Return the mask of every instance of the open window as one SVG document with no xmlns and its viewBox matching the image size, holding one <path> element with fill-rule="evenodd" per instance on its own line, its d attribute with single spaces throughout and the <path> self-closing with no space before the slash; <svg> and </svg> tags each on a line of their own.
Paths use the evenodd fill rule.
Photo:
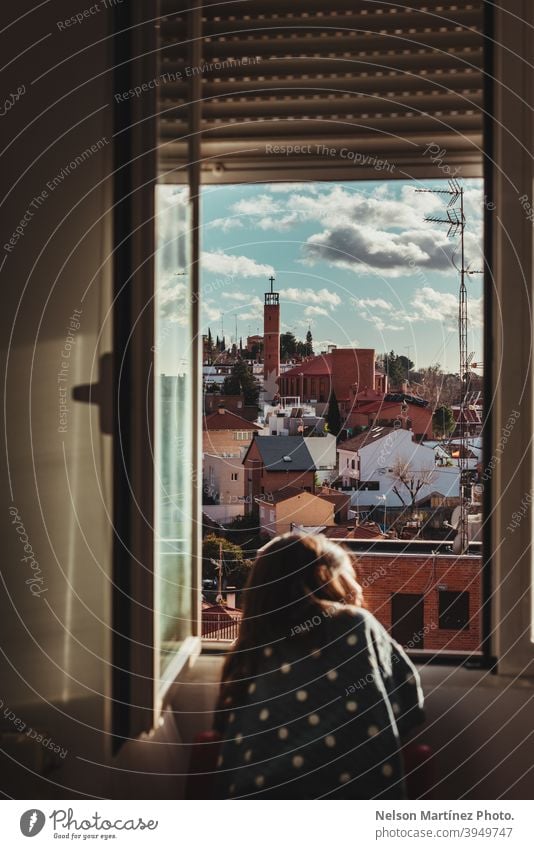
<svg viewBox="0 0 534 849">
<path fill-rule="evenodd" d="M 508 117 L 505 95 L 495 97 L 490 84 L 492 51 L 485 45 L 491 44 L 491 18 L 488 4 L 341 2 L 332 10 L 320 0 L 312 0 L 305 10 L 290 9 L 277 0 L 267 4 L 256 2 L 188 5 L 181 11 L 161 0 L 161 16 L 148 41 L 134 54 L 151 67 L 123 82 L 122 92 L 129 92 L 136 81 L 142 92 L 128 97 L 127 120 L 138 135 L 157 122 L 157 134 L 151 139 L 158 154 L 145 174 L 136 174 L 136 184 L 148 185 L 156 197 L 137 220 L 158 220 L 158 245 L 154 244 L 158 266 L 155 302 L 144 302 L 144 320 L 156 319 L 156 334 L 143 351 L 154 353 L 148 384 L 156 380 L 156 426 L 152 425 L 156 457 L 156 562 L 149 578 L 162 624 L 150 653 L 164 651 L 164 661 L 148 664 L 157 683 L 157 704 L 177 667 L 173 662 L 198 634 L 202 507 L 201 430 L 202 402 L 201 273 L 202 191 L 245 184 L 412 180 L 421 186 L 432 180 L 484 179 L 486 251 L 490 271 L 503 268 L 496 241 L 493 196 L 507 189 L 494 174 L 488 129 L 493 102 Z M 483 497 L 490 522 L 484 525 L 486 551 L 478 574 L 483 600 L 480 609 L 483 654 L 489 659 L 500 640 L 490 645 L 492 592 L 489 570 L 492 531 L 497 527 L 489 498 L 500 492 L 502 463 L 498 474 L 490 475 Z M 328 403 L 326 381 L 316 377 L 289 385 L 292 395 L 309 394 L 322 404 Z M 491 310 L 495 288 L 487 282 L 485 304 L 485 342 L 503 337 Z M 486 416 L 484 468 L 495 452 L 497 431 L 507 419 L 499 412 L 499 426 Z M 504 391 L 492 363 L 484 377 L 489 416 L 495 416 L 494 391 Z M 504 147 L 509 141 L 502 121 L 496 134 Z M 166 424 L 162 412 L 169 403 L 177 415 Z M 522 257 L 528 257 L 528 236 L 521 218 L 524 241 Z M 168 443 L 180 447 L 169 466 Z M 167 589 L 179 589 L 180 601 L 167 598 Z M 363 491 L 381 486 L 374 478 Z M 176 328 L 181 328 L 178 343 L 172 341 Z M 523 568 L 518 586 L 525 592 Z M 507 352 L 503 360 L 514 371 Z M 503 67 L 512 77 L 517 69 Z M 506 19 L 506 33 L 514 26 Z"/>
</svg>

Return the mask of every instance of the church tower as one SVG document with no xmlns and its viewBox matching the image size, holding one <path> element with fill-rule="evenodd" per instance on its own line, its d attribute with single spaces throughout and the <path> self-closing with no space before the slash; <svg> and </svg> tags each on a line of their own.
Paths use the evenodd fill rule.
<svg viewBox="0 0 534 849">
<path fill-rule="evenodd" d="M 280 373 L 280 316 L 279 293 L 272 290 L 275 279 L 272 275 L 269 279 L 270 285 L 270 291 L 265 293 L 264 308 L 264 390 L 266 398 L 271 399 L 278 393 L 277 380 Z"/>
</svg>

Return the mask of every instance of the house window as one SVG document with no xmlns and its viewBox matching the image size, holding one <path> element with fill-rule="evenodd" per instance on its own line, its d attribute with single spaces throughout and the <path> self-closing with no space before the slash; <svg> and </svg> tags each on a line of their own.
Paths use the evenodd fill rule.
<svg viewBox="0 0 534 849">
<path fill-rule="evenodd" d="M 442 629 L 459 631 L 459 630 L 469 630 L 469 591 L 463 591 L 459 592 L 451 591 L 439 591 L 439 628 Z"/>
<path fill-rule="evenodd" d="M 231 480 L 234 481 L 238 481 L 239 477 L 238 473 L 231 473 Z"/>
<path fill-rule="evenodd" d="M 250 441 L 252 438 L 252 433 L 247 431 L 235 431 L 234 434 L 234 439 L 238 441 L 246 441 L 246 440 Z"/>
<path fill-rule="evenodd" d="M 357 489 L 365 491 L 379 491 L 380 485 L 378 481 L 359 481 L 357 484 Z"/>
</svg>

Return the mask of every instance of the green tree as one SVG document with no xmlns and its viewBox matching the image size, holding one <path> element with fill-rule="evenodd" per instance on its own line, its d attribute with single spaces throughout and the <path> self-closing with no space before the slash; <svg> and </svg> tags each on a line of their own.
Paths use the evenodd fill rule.
<svg viewBox="0 0 534 849">
<path fill-rule="evenodd" d="M 333 388 L 329 399 L 329 402 L 327 412 L 325 417 L 327 426 L 329 432 L 337 437 L 341 431 L 342 425 L 342 421 L 338 402 Z"/>
<path fill-rule="evenodd" d="M 408 380 L 409 372 L 413 367 L 414 363 L 408 358 L 403 355 L 397 355 L 393 350 L 388 353 L 384 354 L 383 359 L 384 369 L 388 377 L 389 388 L 400 387 L 403 382 Z"/>
<path fill-rule="evenodd" d="M 223 574 L 230 582 L 243 584 L 247 577 L 252 564 L 250 560 L 246 559 L 240 546 L 233 543 L 226 539 L 215 534 L 209 534 L 204 538 L 202 547 L 203 561 L 203 578 L 217 578 L 217 567 L 213 561 L 218 561 L 222 550 Z"/>
<path fill-rule="evenodd" d="M 251 371 L 244 360 L 237 360 L 233 365 L 231 374 L 226 377 L 223 384 L 223 394 L 236 395 L 244 394 L 245 405 L 257 405 L 259 397 L 259 389 Z"/>
<path fill-rule="evenodd" d="M 432 419 L 433 430 L 436 435 L 443 437 L 447 437 L 454 431 L 455 425 L 455 421 L 453 413 L 450 407 L 443 405 L 436 408 L 434 411 Z"/>
<path fill-rule="evenodd" d="M 312 356 L 313 354 L 313 339 L 311 329 L 308 329 L 307 333 L 306 334 L 306 355 L 308 356 Z"/>
<path fill-rule="evenodd" d="M 297 341 L 293 333 L 289 332 L 280 334 L 280 355 L 282 360 L 286 360 L 296 355 L 297 350 Z"/>
</svg>

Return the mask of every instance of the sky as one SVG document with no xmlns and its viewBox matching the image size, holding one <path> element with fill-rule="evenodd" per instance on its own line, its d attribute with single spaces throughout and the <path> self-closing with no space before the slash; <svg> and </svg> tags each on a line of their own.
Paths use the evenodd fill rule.
<svg viewBox="0 0 534 849">
<path fill-rule="evenodd" d="M 310 326 L 316 353 L 330 345 L 374 348 L 378 354 L 392 349 L 410 357 L 418 368 L 437 363 L 447 370 L 458 372 L 458 336 L 457 323 L 459 275 L 451 261 L 459 262 L 459 239 L 447 236 L 447 226 L 426 222 L 425 217 L 445 217 L 449 196 L 415 191 L 419 188 L 447 188 L 447 181 L 430 181 L 421 186 L 413 182 L 382 180 L 378 182 L 249 184 L 204 187 L 202 202 L 202 330 L 220 336 L 223 329 L 227 344 L 239 337 L 262 332 L 263 298 L 271 273 L 276 278 L 275 289 L 280 292 L 282 331 L 290 331 L 302 339 Z M 187 360 L 187 282 L 180 269 L 187 269 L 185 188 L 164 186 L 159 201 L 158 232 L 160 248 L 158 266 L 160 314 L 158 351 L 163 371 L 176 374 L 177 356 Z M 474 271 L 482 268 L 483 181 L 464 180 L 466 262 Z M 474 361 L 482 359 L 482 305 L 483 275 L 467 276 L 469 296 L 469 350 L 474 352 Z"/>
</svg>

